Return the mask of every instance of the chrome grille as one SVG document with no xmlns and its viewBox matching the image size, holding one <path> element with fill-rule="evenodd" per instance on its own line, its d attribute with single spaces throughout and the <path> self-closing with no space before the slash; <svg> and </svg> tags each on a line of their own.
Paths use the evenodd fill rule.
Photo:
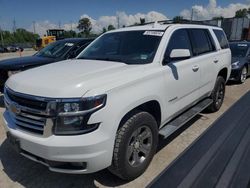
<svg viewBox="0 0 250 188">
<path fill-rule="evenodd" d="M 12 120 L 16 126 L 18 128 L 22 130 L 41 135 L 44 135 L 44 131 L 47 119 L 45 115 L 46 113 L 46 105 L 44 108 L 45 101 L 43 101 L 35 100 L 35 96 L 34 98 L 29 98 L 26 96 L 21 96 L 21 95 L 9 90 L 5 89 L 4 99 L 6 108 L 8 111 Z M 39 103 L 43 103 L 40 106 Z"/>
<path fill-rule="evenodd" d="M 37 118 L 38 117 L 29 115 L 29 118 L 27 118 L 24 114 L 16 115 L 12 113 L 11 115 L 12 119 L 19 128 L 35 133 L 40 134 L 42 135 L 43 133 L 44 127 L 46 123 L 46 119 L 44 118 L 39 119 L 41 120 L 37 120 Z"/>
</svg>

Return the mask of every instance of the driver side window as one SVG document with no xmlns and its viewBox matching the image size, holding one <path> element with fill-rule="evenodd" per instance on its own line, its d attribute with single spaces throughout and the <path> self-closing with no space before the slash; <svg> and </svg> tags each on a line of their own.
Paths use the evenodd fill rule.
<svg viewBox="0 0 250 188">
<path fill-rule="evenodd" d="M 172 51 L 172 50 L 177 49 L 188 49 L 192 55 L 192 50 L 190 41 L 188 33 L 186 29 L 178 29 L 180 30 L 176 30 L 172 35 L 170 39 L 166 50 L 164 56 L 164 58 L 169 60 L 170 62 L 171 60 L 170 55 Z"/>
</svg>

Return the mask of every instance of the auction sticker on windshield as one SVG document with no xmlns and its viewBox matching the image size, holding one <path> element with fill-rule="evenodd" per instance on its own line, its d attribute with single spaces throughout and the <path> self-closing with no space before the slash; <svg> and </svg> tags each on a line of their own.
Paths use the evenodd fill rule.
<svg viewBox="0 0 250 188">
<path fill-rule="evenodd" d="M 143 35 L 157 36 L 161 37 L 162 35 L 163 37 L 164 32 L 156 31 L 145 31 Z"/>
<path fill-rule="evenodd" d="M 75 44 L 71 43 L 65 43 L 65 46 L 73 46 Z"/>
</svg>

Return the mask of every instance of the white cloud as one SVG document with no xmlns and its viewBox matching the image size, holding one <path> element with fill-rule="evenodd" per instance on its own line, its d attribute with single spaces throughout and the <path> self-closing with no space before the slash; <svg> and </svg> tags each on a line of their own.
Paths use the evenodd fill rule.
<svg viewBox="0 0 250 188">
<path fill-rule="evenodd" d="M 167 19 L 167 17 L 159 12 L 151 11 L 146 14 L 138 13 L 133 15 L 131 14 L 127 14 L 124 12 L 117 12 L 117 14 L 112 16 L 102 16 L 97 19 L 97 20 L 92 18 L 86 14 L 81 16 L 81 18 L 85 17 L 89 18 L 92 24 L 92 32 L 97 33 L 103 32 L 102 31 L 105 26 L 106 27 L 111 24 L 115 27 L 117 28 L 118 26 L 118 19 L 119 21 L 119 26 L 121 27 L 125 25 L 126 26 L 131 25 L 135 23 L 140 23 L 140 18 L 145 18 L 146 22 L 156 21 L 163 20 Z"/>
<path fill-rule="evenodd" d="M 192 6 L 192 7 L 194 11 L 194 19 L 199 20 L 211 19 L 211 18 L 220 16 L 227 17 L 234 17 L 237 10 L 245 8 L 249 8 L 250 4 L 250 1 L 248 0 L 247 0 L 245 4 L 241 3 L 232 3 L 225 7 L 218 6 L 216 0 L 209 0 L 209 4 L 207 6 L 197 5 Z M 179 14 L 182 16 L 187 19 L 190 19 L 191 17 L 191 11 L 186 9 L 185 9 Z"/>
<path fill-rule="evenodd" d="M 118 26 L 118 17 L 119 19 L 119 24 L 121 28 L 124 24 L 126 26 L 131 25 L 135 23 L 140 23 L 140 18 L 145 18 L 146 22 L 165 20 L 167 19 L 167 17 L 161 13 L 155 11 L 151 11 L 146 14 L 141 13 L 133 14 L 135 15 L 129 14 L 124 13 L 126 12 L 119 12 L 118 11 L 116 15 L 106 16 L 102 16 L 97 19 L 95 19 L 89 16 L 90 15 L 83 14 L 80 18 L 86 17 L 90 19 L 92 26 L 92 32 L 97 34 L 102 32 L 103 28 L 104 27 L 108 27 L 108 25 L 112 24 L 113 26 L 117 28 Z M 45 21 L 40 21 L 35 23 L 36 33 L 38 33 L 42 37 L 45 33 L 46 35 L 46 30 L 51 29 L 59 28 L 58 24 L 53 23 L 47 20 Z M 66 23 L 62 25 L 61 24 L 61 28 L 67 30 L 71 30 L 71 28 L 76 31 L 77 31 L 77 27 L 78 23 Z M 29 26 L 29 30 L 33 32 L 33 25 Z"/>
</svg>

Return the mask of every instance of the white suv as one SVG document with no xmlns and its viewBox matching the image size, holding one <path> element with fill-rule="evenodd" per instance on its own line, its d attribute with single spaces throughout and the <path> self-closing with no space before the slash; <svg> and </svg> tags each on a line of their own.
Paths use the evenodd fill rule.
<svg viewBox="0 0 250 188">
<path fill-rule="evenodd" d="M 231 54 L 225 34 L 221 28 L 201 25 L 183 24 L 163 24 L 156 23 L 147 25 L 120 29 L 103 34 L 81 53 L 77 58 L 33 69 L 13 75 L 6 83 L 4 96 L 6 108 L 4 115 L 5 126 L 8 138 L 13 145 L 20 153 L 28 158 L 46 165 L 52 171 L 78 174 L 95 172 L 108 167 L 113 173 L 121 178 L 131 180 L 139 176 L 146 170 L 156 151 L 159 134 L 166 138 L 195 115 L 206 108 L 213 112 L 218 111 L 223 102 L 225 91 L 225 84 L 231 73 Z"/>
</svg>

